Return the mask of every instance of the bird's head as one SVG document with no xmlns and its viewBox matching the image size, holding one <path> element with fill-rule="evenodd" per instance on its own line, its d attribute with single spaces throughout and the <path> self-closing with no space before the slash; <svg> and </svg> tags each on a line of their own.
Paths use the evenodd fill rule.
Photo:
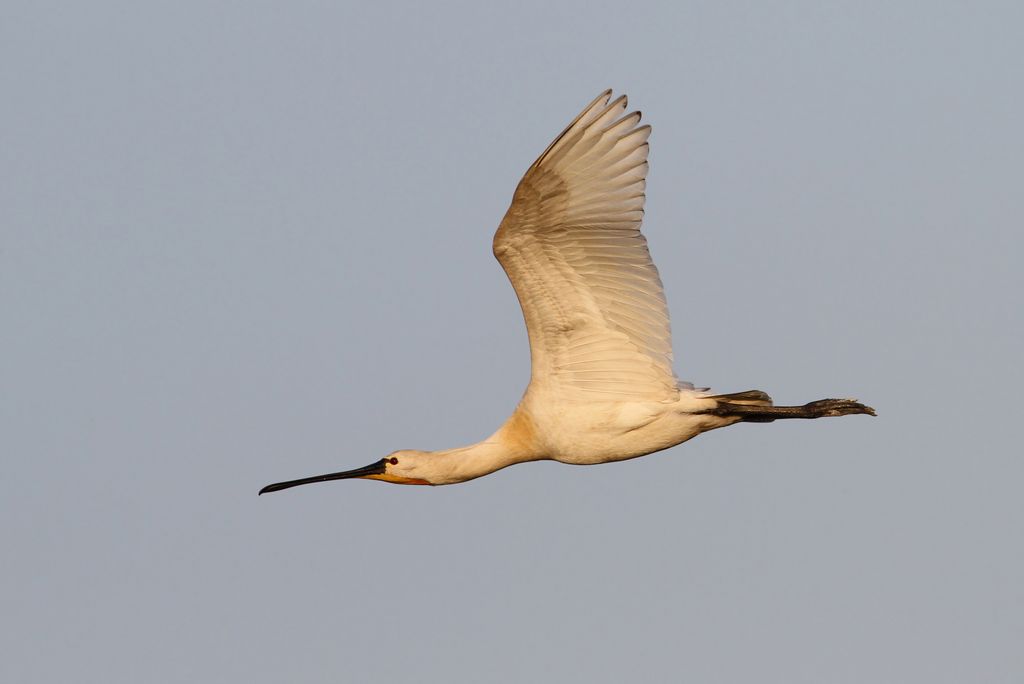
<svg viewBox="0 0 1024 684">
<path fill-rule="evenodd" d="M 367 475 L 365 479 L 373 479 L 397 484 L 418 485 L 429 485 L 434 484 L 431 478 L 432 473 L 430 452 L 414 450 L 399 450 L 392 453 L 377 463 L 384 469 L 380 473 Z"/>
<path fill-rule="evenodd" d="M 413 450 L 402 450 L 391 453 L 386 457 L 361 468 L 277 483 L 269 485 L 260 490 L 260 494 L 277 491 L 300 485 L 342 479 L 371 479 L 398 484 L 417 485 L 429 485 L 434 483 L 431 479 L 429 452 Z"/>
</svg>

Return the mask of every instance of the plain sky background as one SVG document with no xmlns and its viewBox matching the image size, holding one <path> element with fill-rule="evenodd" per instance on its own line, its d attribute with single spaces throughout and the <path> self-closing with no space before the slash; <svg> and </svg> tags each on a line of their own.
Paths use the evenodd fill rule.
<svg viewBox="0 0 1024 684">
<path fill-rule="evenodd" d="M 610 3 L 402 4 L 326 2 L 4 2 L 0 11 L 0 645 L 3 682 L 558 682 L 1024 682 L 1024 457 L 1021 450 L 1024 167 L 1024 11 L 1017 2 Z M 667 288 L 679 376 L 724 391 L 764 388 L 783 404 L 846 395 L 874 405 L 880 416 L 736 426 L 637 461 L 585 468 L 548 463 L 520 465 L 466 485 L 434 488 L 340 481 L 257 498 L 265 483 L 364 465 L 395 449 L 452 447 L 486 437 L 513 409 L 528 380 L 529 353 L 517 301 L 489 246 L 522 172 L 576 113 L 606 86 L 627 92 L 653 128 L 645 231 Z"/>
</svg>

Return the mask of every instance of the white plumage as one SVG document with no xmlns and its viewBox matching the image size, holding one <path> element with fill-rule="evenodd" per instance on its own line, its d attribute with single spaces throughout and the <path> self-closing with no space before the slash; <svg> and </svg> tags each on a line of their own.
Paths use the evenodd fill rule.
<svg viewBox="0 0 1024 684">
<path fill-rule="evenodd" d="M 543 383 L 563 399 L 628 398 L 667 400 L 677 397 L 677 382 L 673 373 L 670 325 L 662 284 L 640 229 L 645 198 L 649 126 L 638 127 L 640 113 L 625 114 L 628 99 L 622 95 L 610 104 L 608 90 L 589 105 L 529 169 L 515 192 L 513 201 L 494 238 L 494 251 L 516 291 L 526 319 L 532 354 L 532 384 Z"/>
<path fill-rule="evenodd" d="M 871 408 L 850 399 L 825 399 L 798 406 L 773 406 L 769 396 L 759 390 L 715 396 L 678 381 L 674 373 L 669 318 L 662 284 L 640 229 L 644 208 L 650 126 L 640 126 L 640 112 L 627 113 L 627 97 L 612 98 L 607 90 L 581 112 L 527 170 L 494 237 L 493 250 L 517 293 L 527 326 L 531 350 L 532 372 L 527 391 L 511 417 L 489 439 L 466 447 L 434 452 L 402 450 L 362 468 L 265 486 L 261 493 L 319 481 L 353 478 L 375 479 L 404 484 L 449 484 L 469 480 L 518 462 L 547 459 L 576 464 L 593 464 L 628 459 L 668 448 L 709 430 L 742 421 L 767 422 L 784 418 L 813 418 L 861 413 L 875 415 Z"/>
</svg>

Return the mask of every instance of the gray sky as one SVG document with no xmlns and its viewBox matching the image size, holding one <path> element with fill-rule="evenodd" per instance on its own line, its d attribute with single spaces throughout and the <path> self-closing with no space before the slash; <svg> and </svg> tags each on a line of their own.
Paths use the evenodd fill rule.
<svg viewBox="0 0 1024 684">
<path fill-rule="evenodd" d="M 0 13 L 0 431 L 4 493 L 0 500 L 0 680 L 14 682 L 515 682 L 1019 682 L 1024 680 L 1024 462 L 1017 442 L 1022 373 L 1023 13 L 1018 3 L 522 3 L 492 10 L 467 2 L 425 8 L 377 3 L 6 3 Z M 363 465 L 397 448 L 445 448 L 487 436 L 513 409 L 528 379 L 529 351 L 515 296 L 490 252 L 491 237 L 525 168 L 578 111 L 606 86 L 625 91 L 654 127 L 645 229 L 669 295 L 679 376 L 726 392 L 762 388 L 784 403 L 853 395 L 876 407 L 880 417 L 736 426 L 637 461 L 585 468 L 548 463 L 522 465 L 462 486 L 432 488 L 343 481 L 257 498 L 265 483 Z"/>
</svg>

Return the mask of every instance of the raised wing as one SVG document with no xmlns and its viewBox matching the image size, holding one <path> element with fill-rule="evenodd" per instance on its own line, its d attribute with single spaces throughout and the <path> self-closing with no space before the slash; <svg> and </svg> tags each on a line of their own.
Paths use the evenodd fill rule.
<svg viewBox="0 0 1024 684">
<path fill-rule="evenodd" d="M 627 100 L 624 95 L 610 102 L 610 89 L 589 105 L 529 168 L 516 190 L 513 201 L 495 235 L 492 248 L 517 293 L 528 329 L 532 362 L 531 387 L 541 384 L 567 399 L 631 398 L 665 401 L 678 397 L 678 382 L 673 372 L 670 324 L 662 284 L 641 231 L 650 126 L 639 126 L 640 112 L 626 114 Z"/>
</svg>

